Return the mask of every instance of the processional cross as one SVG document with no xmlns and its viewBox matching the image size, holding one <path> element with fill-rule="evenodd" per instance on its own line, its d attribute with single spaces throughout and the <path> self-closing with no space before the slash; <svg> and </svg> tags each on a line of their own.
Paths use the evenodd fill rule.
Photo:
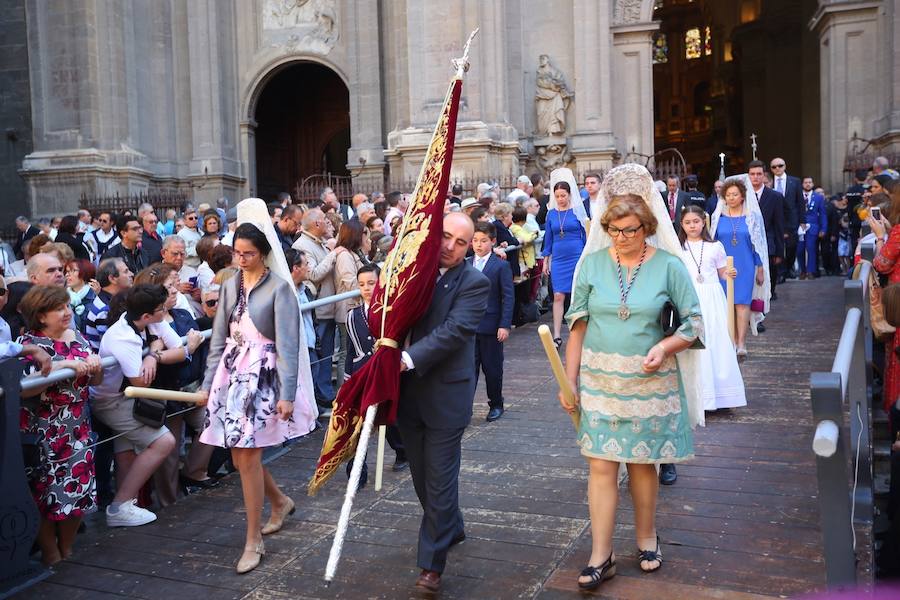
<svg viewBox="0 0 900 600">
<path fill-rule="evenodd" d="M 753 160 L 757 160 L 757 144 L 756 142 L 757 136 L 754 132 L 750 137 L 751 137 L 751 146 L 752 150 Z"/>
</svg>

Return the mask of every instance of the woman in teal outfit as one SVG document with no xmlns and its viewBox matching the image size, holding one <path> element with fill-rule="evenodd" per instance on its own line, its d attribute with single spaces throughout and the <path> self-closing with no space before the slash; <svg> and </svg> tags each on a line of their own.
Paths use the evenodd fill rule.
<svg viewBox="0 0 900 600">
<path fill-rule="evenodd" d="M 581 589 L 592 589 L 615 574 L 615 557 L 612 546 L 618 490 L 617 481 L 619 462 L 627 465 L 635 515 L 635 526 L 641 570 L 656 571 L 663 564 L 655 522 L 658 481 L 655 464 L 674 463 L 693 458 L 693 438 L 684 387 L 675 354 L 691 346 L 703 335 L 699 301 L 682 259 L 646 242 L 657 233 L 658 221 L 649 205 L 650 196 L 615 193 L 616 189 L 652 189 L 652 180 L 646 175 L 648 186 L 628 183 L 630 178 L 645 176 L 631 167 L 607 174 L 609 204 L 599 223 L 612 240 L 611 246 L 585 255 L 576 276 L 568 319 L 571 331 L 566 350 L 567 375 L 578 396 L 581 412 L 577 441 L 590 466 L 588 492 L 593 541 L 591 557 L 578 582 Z M 659 323 L 660 311 L 667 300 L 674 304 L 682 321 L 681 327 L 672 335 L 665 338 Z M 659 227 L 671 227 L 667 220 Z"/>
</svg>

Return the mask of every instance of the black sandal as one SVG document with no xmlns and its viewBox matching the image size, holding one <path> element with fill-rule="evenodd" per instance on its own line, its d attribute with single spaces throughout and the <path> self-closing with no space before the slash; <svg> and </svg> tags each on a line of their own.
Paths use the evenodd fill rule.
<svg viewBox="0 0 900 600">
<path fill-rule="evenodd" d="M 561 338 L 558 337 L 553 339 L 554 344 L 557 350 L 561 347 L 562 343 L 562 338 Z"/>
<path fill-rule="evenodd" d="M 651 573 L 657 571 L 662 566 L 663 560 L 660 548 L 659 538 L 657 535 L 656 542 L 656 550 L 644 550 L 638 549 L 638 554 L 639 566 L 644 573 Z M 645 569 L 639 564 L 644 561 L 649 562 L 656 562 L 658 563 L 656 567 L 651 569 Z"/>
<path fill-rule="evenodd" d="M 586 582 L 578 581 L 578 585 L 581 590 L 591 590 L 595 589 L 604 581 L 612 578 L 616 573 L 616 563 L 613 559 L 613 551 L 610 556 L 600 567 L 588 566 L 580 572 L 580 577 L 590 577 L 590 581 Z"/>
</svg>

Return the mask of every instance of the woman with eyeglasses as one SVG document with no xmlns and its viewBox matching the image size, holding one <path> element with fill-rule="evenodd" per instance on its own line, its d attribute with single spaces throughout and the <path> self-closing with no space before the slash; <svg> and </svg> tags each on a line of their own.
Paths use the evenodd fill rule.
<svg viewBox="0 0 900 600">
<path fill-rule="evenodd" d="M 19 309 L 26 322 L 27 332 L 17 340 L 20 345 L 36 345 L 52 357 L 53 369 L 70 368 L 76 372 L 76 377 L 22 392 L 20 427 L 23 433 L 33 436 L 37 452 L 36 461 L 26 465 L 26 474 L 41 517 L 37 540 L 45 566 L 69 558 L 82 517 L 96 510 L 94 452 L 91 448 L 91 430 L 88 406 L 88 386 L 101 383 L 103 375 L 99 357 L 93 353 L 81 334 L 69 328 L 72 317 L 68 294 L 63 287 L 38 285 L 31 288 L 22 299 Z M 36 371 L 35 364 L 30 358 L 26 363 L 28 370 Z"/>
<path fill-rule="evenodd" d="M 566 347 L 566 371 L 572 389 L 576 391 L 576 405 L 571 407 L 560 393 L 561 406 L 573 415 L 580 406 L 577 440 L 589 464 L 588 497 L 592 536 L 591 554 L 577 581 L 580 589 L 591 590 L 615 575 L 617 559 L 612 546 L 617 514 L 619 464 L 626 463 L 634 511 L 634 531 L 639 569 L 647 573 L 660 569 L 663 561 L 655 519 L 659 480 L 655 465 L 676 463 L 692 458 L 694 451 L 686 389 L 690 386 L 675 355 L 691 346 L 703 332 L 699 302 L 682 259 L 670 252 L 680 252 L 678 240 L 648 172 L 639 165 L 628 164 L 612 169 L 604 179 L 600 202 L 609 201 L 601 217 L 595 215 L 590 242 L 575 275 L 571 306 L 566 316 L 571 330 Z M 659 320 L 667 305 L 677 312 L 682 324 L 673 332 L 664 331 Z"/>
<path fill-rule="evenodd" d="M 168 295 L 163 307 L 163 321 L 169 324 L 176 333 L 187 338 L 185 359 L 179 362 L 159 364 L 153 386 L 162 389 L 178 390 L 201 379 L 204 371 L 208 346 L 200 335 L 198 325 L 189 311 L 175 307 L 178 297 L 179 274 L 172 266 L 164 263 L 155 263 L 135 276 L 134 285 L 149 284 L 164 286 Z M 185 459 L 184 467 L 179 475 L 179 459 L 185 423 L 197 434 L 203 429 L 205 414 L 204 409 L 197 409 L 181 414 L 176 414 L 189 407 L 183 403 L 169 402 L 167 408 L 170 415 L 166 420 L 166 426 L 175 438 L 175 447 L 152 476 L 160 506 L 168 506 L 177 500 L 179 488 L 186 492 L 191 488 L 212 488 L 215 484 L 206 474 L 213 448 L 195 439 Z"/>
<path fill-rule="evenodd" d="M 213 328 L 206 373 L 201 389 L 208 394 L 207 419 L 200 440 L 210 445 L 231 449 L 232 460 L 240 474 L 246 512 L 247 529 L 244 551 L 236 566 L 239 575 L 257 568 L 265 552 L 263 536 L 279 531 L 288 515 L 294 512 L 294 501 L 283 493 L 261 460 L 264 448 L 281 445 L 314 430 L 316 417 L 307 353 L 299 341 L 305 334 L 300 318 L 298 301 L 280 243 L 263 202 L 258 199 L 246 199 L 237 206 L 239 224 L 234 234 L 234 253 L 240 268 L 239 273 L 222 284 Z M 271 516 L 266 524 L 262 525 L 262 511 L 265 498 L 272 504 Z"/>
</svg>

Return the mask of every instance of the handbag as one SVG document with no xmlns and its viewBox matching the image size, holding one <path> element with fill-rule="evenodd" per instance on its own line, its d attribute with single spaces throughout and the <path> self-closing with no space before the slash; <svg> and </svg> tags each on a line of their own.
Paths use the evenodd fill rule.
<svg viewBox="0 0 900 600">
<path fill-rule="evenodd" d="M 668 337 L 674 334 L 681 326 L 681 319 L 676 306 L 670 300 L 666 300 L 660 312 L 659 321 L 664 337 Z"/>
<path fill-rule="evenodd" d="M 895 331 L 895 327 L 888 323 L 884 314 L 884 308 L 882 300 L 882 286 L 877 273 L 873 271 L 870 271 L 868 283 L 869 289 L 870 323 L 874 339 L 885 342 L 891 339 Z"/>
<path fill-rule="evenodd" d="M 765 313 L 765 302 L 761 299 L 752 299 L 750 304 L 750 308 L 751 312 Z"/>
<path fill-rule="evenodd" d="M 133 402 L 133 415 L 134 419 L 143 424 L 153 428 L 160 428 L 164 425 L 166 418 L 166 402 L 141 398 L 135 398 Z"/>
</svg>

